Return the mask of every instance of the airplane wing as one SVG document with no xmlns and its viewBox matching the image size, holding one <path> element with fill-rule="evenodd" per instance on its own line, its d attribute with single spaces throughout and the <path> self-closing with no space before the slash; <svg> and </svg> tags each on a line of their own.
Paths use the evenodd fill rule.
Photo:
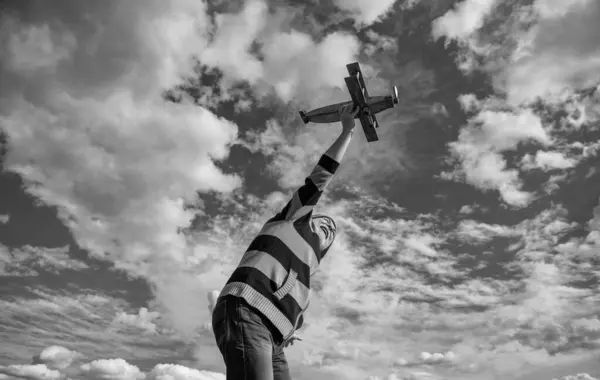
<svg viewBox="0 0 600 380">
<path fill-rule="evenodd" d="M 360 121 L 364 131 L 366 138 L 368 142 L 378 141 L 379 140 L 376 129 L 375 129 L 377 125 L 377 121 L 374 114 L 367 114 L 361 112 L 360 117 Z"/>
<path fill-rule="evenodd" d="M 361 108 L 368 107 L 367 99 L 365 98 L 359 83 L 356 77 L 350 77 L 345 77 L 345 81 L 349 92 L 353 102 L 355 106 L 357 106 Z"/>
<path fill-rule="evenodd" d="M 360 108 L 360 110 L 357 116 L 361 123 L 368 142 L 377 141 L 378 137 L 375 128 L 376 124 L 376 120 L 373 113 L 370 110 L 367 101 L 368 98 L 365 96 L 366 88 L 361 86 L 359 78 L 356 76 L 351 76 L 344 78 L 354 104 L 356 106 Z"/>
<path fill-rule="evenodd" d="M 347 65 L 347 70 L 350 76 L 355 77 L 357 77 L 358 80 L 361 88 L 362 88 L 365 99 L 369 99 L 369 96 L 365 82 L 359 65 L 357 61 L 353 63 Z"/>
</svg>

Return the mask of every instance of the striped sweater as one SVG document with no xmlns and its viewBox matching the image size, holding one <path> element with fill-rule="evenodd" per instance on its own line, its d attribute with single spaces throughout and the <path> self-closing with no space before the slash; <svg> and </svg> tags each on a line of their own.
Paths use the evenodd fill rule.
<svg viewBox="0 0 600 380">
<path fill-rule="evenodd" d="M 281 334 L 285 341 L 302 325 L 304 313 L 309 306 L 310 284 L 310 277 L 318 268 L 320 262 L 325 253 L 320 251 L 318 235 L 311 229 L 312 212 L 322 193 L 339 167 L 339 163 L 326 155 L 322 155 L 318 163 L 300 188 L 293 195 L 291 199 L 281 211 L 272 218 L 268 220 L 242 257 L 240 262 L 218 297 L 232 295 L 244 298 L 249 305 L 257 309 L 268 318 Z"/>
</svg>

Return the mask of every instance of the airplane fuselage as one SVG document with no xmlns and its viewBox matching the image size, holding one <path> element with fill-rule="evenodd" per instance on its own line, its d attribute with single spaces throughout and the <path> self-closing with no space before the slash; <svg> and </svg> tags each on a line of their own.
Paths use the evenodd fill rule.
<svg viewBox="0 0 600 380">
<path fill-rule="evenodd" d="M 353 101 L 345 101 L 318 108 L 305 114 L 310 120 L 310 122 L 319 123 L 332 123 L 340 121 L 339 112 L 340 107 L 347 104 L 353 104 Z M 392 107 L 394 107 L 394 101 L 392 96 L 375 96 L 367 98 L 367 104 L 371 113 L 375 114 Z M 360 114 L 357 114 L 355 118 L 359 118 Z"/>
</svg>

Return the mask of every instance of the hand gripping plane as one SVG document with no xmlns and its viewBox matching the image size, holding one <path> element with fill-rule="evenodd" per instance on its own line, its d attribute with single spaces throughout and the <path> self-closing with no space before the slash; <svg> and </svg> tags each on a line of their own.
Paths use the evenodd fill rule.
<svg viewBox="0 0 600 380">
<path fill-rule="evenodd" d="M 346 65 L 349 76 L 344 78 L 352 100 L 344 102 L 333 104 L 316 109 L 309 112 L 300 111 L 300 116 L 305 124 L 309 122 L 320 123 L 331 123 L 340 121 L 340 116 L 338 111 L 341 106 L 348 104 L 353 104 L 353 109 L 359 108 L 360 109 L 356 116 L 360 121 L 366 136 L 367 141 L 371 142 L 379 140 L 376 130 L 378 123 L 374 115 L 389 108 L 393 108 L 399 102 L 397 89 L 394 85 L 392 95 L 384 96 L 369 96 L 358 62 Z"/>
</svg>

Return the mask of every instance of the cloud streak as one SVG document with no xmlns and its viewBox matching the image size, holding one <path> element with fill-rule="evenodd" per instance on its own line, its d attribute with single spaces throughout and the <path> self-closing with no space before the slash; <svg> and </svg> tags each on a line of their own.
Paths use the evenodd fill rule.
<svg viewBox="0 0 600 380">
<path fill-rule="evenodd" d="M 54 248 L 35 247 L 27 245 L 17 249 L 13 249 L 0 245 L 0 276 L 38 276 L 40 271 L 55 273 L 66 269 L 73 270 L 78 270 L 89 269 L 88 265 L 81 261 L 70 257 L 69 254 L 70 246 Z"/>
</svg>

